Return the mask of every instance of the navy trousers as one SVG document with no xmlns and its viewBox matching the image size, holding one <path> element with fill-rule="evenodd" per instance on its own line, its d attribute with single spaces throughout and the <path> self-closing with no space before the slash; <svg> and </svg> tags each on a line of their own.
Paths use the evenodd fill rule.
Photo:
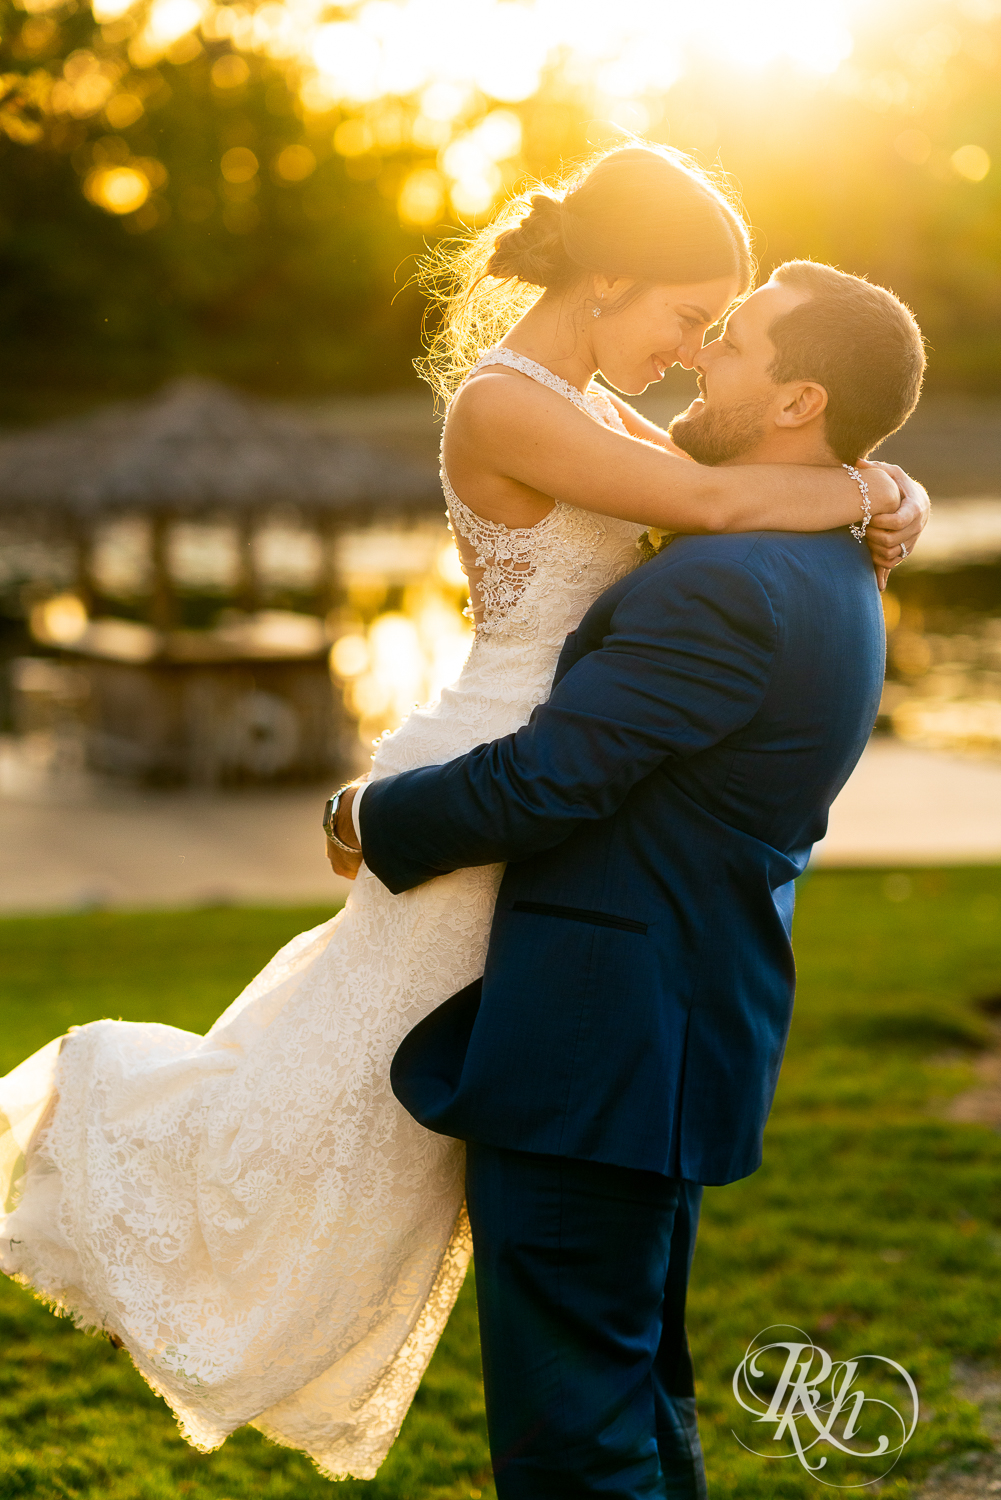
<svg viewBox="0 0 1001 1500">
<path fill-rule="evenodd" d="M 467 1143 L 467 1203 L 472 1226 L 488 1427 L 498 1500 L 655 1500 L 705 1500 L 707 1490 L 696 1422 L 693 1375 L 684 1321 L 685 1301 L 702 1191 L 698 1185 L 635 1169 Z"/>
</svg>

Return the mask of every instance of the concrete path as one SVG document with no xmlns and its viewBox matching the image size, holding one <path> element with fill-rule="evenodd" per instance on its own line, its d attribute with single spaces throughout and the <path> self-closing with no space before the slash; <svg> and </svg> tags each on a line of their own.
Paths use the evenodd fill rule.
<svg viewBox="0 0 1001 1500">
<path fill-rule="evenodd" d="M 876 866 L 982 863 L 1001 863 L 1001 761 L 973 759 L 911 747 L 891 738 L 873 738 L 850 781 L 832 808 L 828 836 L 815 850 L 814 859 L 819 865 Z"/>
<path fill-rule="evenodd" d="M 9 744 L 0 747 L 0 912 L 42 912 L 102 907 L 135 909 L 223 904 L 294 904 L 342 901 L 349 884 L 335 877 L 326 861 L 320 819 L 329 788 L 324 786 L 222 794 L 150 791 L 87 777 L 79 772 L 26 765 Z"/>
<path fill-rule="evenodd" d="M 319 821 L 327 787 L 226 793 L 154 792 L 94 780 L 71 768 L 34 765 L 10 742 L 0 746 L 0 911 L 8 913 L 71 910 L 97 906 L 134 909 L 228 903 L 288 904 L 339 901 L 348 887 L 333 877 L 325 860 Z M 942 863 L 1001 862 L 1001 763 L 967 760 L 914 749 L 891 740 L 874 740 L 833 810 L 829 836 L 816 852 L 817 864 L 899 866 Z"/>
</svg>

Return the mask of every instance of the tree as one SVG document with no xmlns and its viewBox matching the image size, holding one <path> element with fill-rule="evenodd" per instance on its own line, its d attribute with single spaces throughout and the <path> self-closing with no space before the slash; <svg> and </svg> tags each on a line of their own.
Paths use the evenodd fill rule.
<svg viewBox="0 0 1001 1500">
<path fill-rule="evenodd" d="M 567 37 L 542 34 L 532 5 L 470 0 L 470 34 L 450 38 L 451 74 L 435 73 L 437 40 L 408 31 L 409 5 L 303 9 L 190 0 L 95 1 L 97 14 L 69 0 L 3 0 L 0 99 L 0 319 L 7 344 L 7 414 L 148 386 L 176 371 L 195 369 L 263 390 L 294 393 L 403 385 L 419 347 L 420 299 L 406 284 L 425 241 L 487 216 L 500 196 L 622 134 L 609 116 L 726 168 L 741 184 L 763 265 L 808 254 L 891 285 L 913 305 L 931 344 L 931 385 L 991 389 L 1001 366 L 1001 174 L 996 103 L 1001 67 L 1001 8 L 989 0 L 898 0 L 857 25 L 852 54 L 825 77 L 781 61 L 747 72 L 680 41 L 673 74 L 632 22 L 609 20 L 608 56 L 591 59 Z M 650 2 L 649 20 L 663 40 L 666 11 Z"/>
</svg>

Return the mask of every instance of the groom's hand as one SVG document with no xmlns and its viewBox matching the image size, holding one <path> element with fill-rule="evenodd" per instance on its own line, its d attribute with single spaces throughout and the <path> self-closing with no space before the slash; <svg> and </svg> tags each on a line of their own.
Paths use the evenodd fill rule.
<svg viewBox="0 0 1001 1500">
<path fill-rule="evenodd" d="M 354 881 L 364 858 L 354 828 L 351 813 L 351 808 L 356 792 L 356 786 L 352 785 L 345 790 L 338 807 L 334 823 L 334 831 L 341 842 L 350 846 L 351 850 L 356 852 L 348 853 L 327 837 L 326 843 L 328 860 L 335 874 Z"/>
</svg>

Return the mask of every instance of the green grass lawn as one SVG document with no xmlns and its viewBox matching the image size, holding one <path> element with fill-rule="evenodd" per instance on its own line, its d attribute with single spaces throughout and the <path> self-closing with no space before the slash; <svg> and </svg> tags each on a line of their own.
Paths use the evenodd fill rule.
<svg viewBox="0 0 1001 1500">
<path fill-rule="evenodd" d="M 731 1429 L 750 1441 L 731 1393 L 732 1372 L 758 1330 L 775 1323 L 799 1325 L 838 1358 L 876 1351 L 902 1362 L 918 1381 L 925 1419 L 879 1494 L 902 1499 L 933 1462 L 986 1445 L 975 1409 L 954 1397 L 950 1371 L 955 1357 L 1001 1363 L 1001 1135 L 986 1128 L 945 1122 L 940 1104 L 974 1080 L 970 1064 L 989 1037 L 986 1013 L 976 1002 L 1001 992 L 1001 870 L 967 869 L 914 873 L 909 881 L 876 873 L 818 872 L 801 884 L 796 932 L 801 991 L 761 1171 L 740 1184 L 708 1190 L 692 1285 L 690 1320 L 712 1500 L 789 1500 L 822 1492 L 795 1462 L 763 1460 L 743 1452 Z M 208 1458 L 190 1450 L 123 1354 L 57 1320 L 20 1288 L 0 1281 L 0 1500 L 80 1496 L 92 1500 L 244 1500 L 306 1500 L 332 1491 L 304 1458 L 244 1429 Z M 102 914 L 0 921 L 3 1010 L 0 1072 L 70 1025 L 109 1015 L 203 1030 L 281 943 L 330 912 L 225 910 L 147 915 Z M 491 1495 L 473 1298 L 468 1282 L 402 1433 L 376 1481 L 339 1484 L 340 1500 L 460 1500 Z"/>
</svg>

